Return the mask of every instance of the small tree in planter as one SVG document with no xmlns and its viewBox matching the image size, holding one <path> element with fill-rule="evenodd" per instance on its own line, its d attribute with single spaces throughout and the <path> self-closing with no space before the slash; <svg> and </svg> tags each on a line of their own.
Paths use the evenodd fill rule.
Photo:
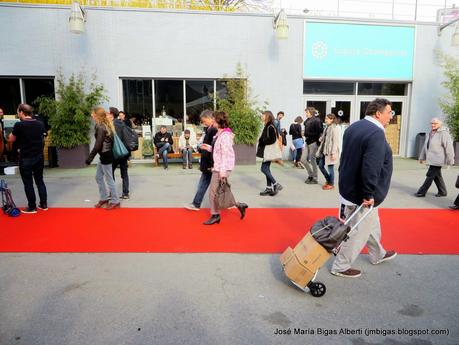
<svg viewBox="0 0 459 345">
<path fill-rule="evenodd" d="M 57 78 L 56 99 L 48 97 L 41 97 L 37 99 L 38 108 L 38 112 L 47 117 L 51 130 L 51 145 L 58 147 L 59 151 L 59 165 L 62 167 L 72 168 L 85 166 L 84 162 L 88 155 L 89 151 L 91 119 L 90 114 L 93 108 L 107 99 L 104 93 L 104 88 L 101 84 L 97 84 L 94 75 L 87 89 L 86 88 L 86 79 L 82 71 L 79 75 L 72 74 L 67 82 L 60 71 Z"/>
<path fill-rule="evenodd" d="M 251 91 L 248 79 L 240 64 L 238 64 L 236 70 L 236 75 L 234 79 L 226 79 L 227 98 L 217 98 L 217 108 L 227 113 L 229 117 L 229 124 L 235 135 L 235 140 L 236 162 L 239 164 L 255 164 L 256 160 L 256 146 L 261 127 L 261 121 L 260 114 L 264 109 L 256 107 L 256 101 L 251 99 Z"/>
<path fill-rule="evenodd" d="M 459 165 L 459 60 L 439 52 L 440 65 L 443 67 L 443 72 L 446 79 L 441 83 L 449 92 L 449 94 L 444 96 L 440 99 L 439 104 L 446 118 L 446 122 L 450 130 L 454 142 L 455 150 L 455 164 Z"/>
</svg>

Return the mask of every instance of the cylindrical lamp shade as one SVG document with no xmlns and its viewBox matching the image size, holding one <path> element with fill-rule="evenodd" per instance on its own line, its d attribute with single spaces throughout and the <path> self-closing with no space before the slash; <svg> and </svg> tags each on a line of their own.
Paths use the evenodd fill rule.
<svg viewBox="0 0 459 345">
<path fill-rule="evenodd" d="M 78 2 L 73 2 L 71 12 L 69 20 L 70 30 L 71 32 L 76 34 L 80 34 L 84 32 L 84 16 L 82 11 Z"/>
<path fill-rule="evenodd" d="M 276 29 L 276 38 L 279 39 L 287 39 L 288 37 L 288 32 L 289 28 L 288 25 L 278 25 Z"/>
</svg>

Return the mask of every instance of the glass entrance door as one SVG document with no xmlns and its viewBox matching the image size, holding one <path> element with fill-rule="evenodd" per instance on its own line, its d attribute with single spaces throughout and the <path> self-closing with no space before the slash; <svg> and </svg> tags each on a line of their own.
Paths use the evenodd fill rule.
<svg viewBox="0 0 459 345">
<path fill-rule="evenodd" d="M 305 107 L 314 107 L 319 113 L 320 118 L 324 123 L 325 116 L 331 113 L 335 114 L 339 119 L 342 124 L 347 125 L 351 122 L 352 118 L 353 100 L 349 98 L 344 98 L 341 96 L 334 96 L 320 97 L 312 95 L 311 96 L 305 95 Z"/>
<path fill-rule="evenodd" d="M 388 98 L 392 103 L 392 108 L 394 116 L 385 130 L 386 138 L 391 148 L 394 155 L 399 155 L 400 153 L 401 130 L 402 126 L 402 115 L 404 111 L 404 101 L 395 99 L 395 100 Z M 369 99 L 359 100 L 359 107 L 360 119 L 363 119 L 365 116 L 366 109 L 371 100 Z"/>
</svg>

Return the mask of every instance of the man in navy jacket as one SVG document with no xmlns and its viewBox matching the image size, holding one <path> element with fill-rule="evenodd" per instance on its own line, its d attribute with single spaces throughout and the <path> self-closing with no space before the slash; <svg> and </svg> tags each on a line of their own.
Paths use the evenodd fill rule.
<svg viewBox="0 0 459 345">
<path fill-rule="evenodd" d="M 344 242 L 331 268 L 331 273 L 337 276 L 355 278 L 361 275 L 360 271 L 351 267 L 365 245 L 368 247 L 370 263 L 377 264 L 392 259 L 397 255 L 395 251 L 386 251 L 381 244 L 381 231 L 377 206 L 383 202 L 388 193 L 392 172 L 392 152 L 386 140 L 384 130 L 392 118 L 391 102 L 386 99 L 378 98 L 368 104 L 365 118 L 353 124 L 344 132 L 342 153 L 339 170 L 339 189 L 344 217 L 349 217 L 360 204 L 366 205 L 355 216 L 350 223 L 351 227 L 368 211 L 368 207 L 374 206 L 375 208 L 360 224 L 356 230 L 352 232 L 348 241 Z"/>
</svg>

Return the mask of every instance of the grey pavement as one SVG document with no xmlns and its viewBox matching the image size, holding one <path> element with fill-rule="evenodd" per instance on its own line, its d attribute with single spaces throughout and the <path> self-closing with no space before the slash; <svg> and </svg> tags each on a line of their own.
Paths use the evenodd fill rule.
<svg viewBox="0 0 459 345">
<path fill-rule="evenodd" d="M 366 255 L 361 255 L 355 265 L 363 271 L 362 278 L 349 279 L 332 276 L 328 271 L 331 261 L 319 273 L 317 279 L 326 285 L 327 293 L 321 298 L 315 298 L 293 286 L 284 276 L 277 255 L 232 254 L 71 254 L 1 253 L 0 258 L 0 344 L 79 344 L 140 344 L 307 344 L 398 345 L 459 344 L 459 256 L 433 255 L 400 255 L 392 261 L 375 266 L 370 264 Z M 304 185 L 305 171 L 292 168 L 288 164 L 284 167 L 274 166 L 273 173 L 286 188 L 276 197 L 261 197 L 256 194 L 265 187 L 258 167 L 237 167 L 231 179 L 236 197 L 254 207 L 337 207 L 337 191 L 322 191 L 319 186 Z M 123 203 L 123 207 L 180 207 L 191 200 L 199 175 L 197 170 L 182 170 L 180 166 L 173 166 L 169 171 L 145 165 L 135 165 L 130 169 L 132 184 L 132 199 Z M 447 198 L 436 198 L 434 185 L 427 197 L 419 199 L 411 196 L 424 179 L 426 168 L 409 159 L 396 159 L 392 188 L 383 207 L 439 209 L 448 206 L 457 194 L 454 184 L 459 169 L 455 167 L 443 171 L 449 194 Z M 45 173 L 50 196 L 49 207 L 90 207 L 97 198 L 94 167 L 80 170 L 49 169 Z M 7 176 L 7 180 L 18 204 L 23 205 L 25 201 L 19 176 Z M 279 330 L 292 334 L 276 335 Z M 217 226 L 208 231 L 219 231 Z"/>
</svg>

